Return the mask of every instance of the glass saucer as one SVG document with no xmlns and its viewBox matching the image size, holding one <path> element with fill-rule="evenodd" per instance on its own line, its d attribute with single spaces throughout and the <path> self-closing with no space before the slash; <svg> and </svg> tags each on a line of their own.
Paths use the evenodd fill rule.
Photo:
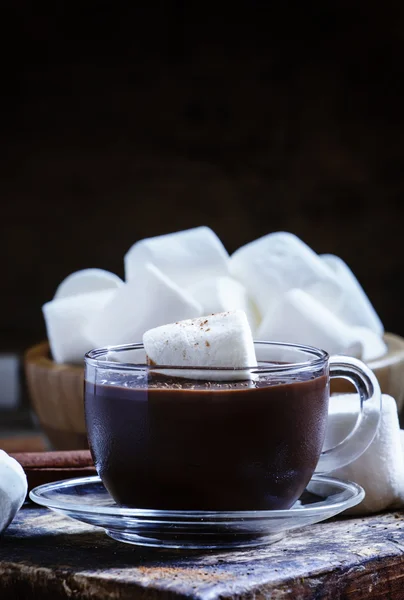
<svg viewBox="0 0 404 600">
<path fill-rule="evenodd" d="M 211 511 L 170 511 L 119 507 L 113 500 L 98 477 L 94 476 L 60 481 L 39 486 L 30 492 L 30 500 L 82 522 L 103 528 L 109 536 L 119 541 L 142 546 L 177 549 L 211 549 L 252 547 L 275 542 L 284 536 L 287 531 L 302 527 L 328 519 L 357 504 L 364 498 L 364 490 L 357 484 L 325 476 L 314 475 L 300 499 L 292 508 L 285 510 L 215 512 Z"/>
</svg>

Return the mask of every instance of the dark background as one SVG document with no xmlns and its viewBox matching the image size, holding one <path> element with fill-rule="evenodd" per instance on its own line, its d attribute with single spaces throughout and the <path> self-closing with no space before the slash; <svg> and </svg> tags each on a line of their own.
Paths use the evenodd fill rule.
<svg viewBox="0 0 404 600">
<path fill-rule="evenodd" d="M 0 195 L 0 251 L 2 257 L 0 307 L 0 332 L 3 348 L 18 342 L 21 348 L 45 336 L 40 305 L 51 298 L 60 280 L 76 269 L 96 266 L 123 274 L 123 254 L 137 239 L 203 224 L 213 227 L 230 252 L 252 239 L 275 230 L 292 230 L 318 252 L 338 253 L 355 271 L 389 331 L 404 334 L 404 318 L 402 309 L 404 156 L 403 121 L 404 7 L 401 3 L 298 2 L 222 4 L 176 2 L 128 3 L 86 2 L 79 5 L 62 1 L 49 6 L 23 1 L 2 4 L 3 56 L 2 81 Z"/>
</svg>

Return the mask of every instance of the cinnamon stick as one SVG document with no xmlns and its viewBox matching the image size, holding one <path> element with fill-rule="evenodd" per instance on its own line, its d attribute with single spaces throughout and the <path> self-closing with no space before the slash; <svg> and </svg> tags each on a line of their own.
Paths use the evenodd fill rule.
<svg viewBox="0 0 404 600">
<path fill-rule="evenodd" d="M 39 452 L 31 452 L 11 453 L 11 456 L 15 458 L 24 468 L 56 468 L 60 469 L 65 468 L 80 468 L 94 466 L 91 456 L 90 451 L 86 450 L 79 450 L 75 451 L 61 451 Z"/>
<path fill-rule="evenodd" d="M 78 451 L 59 451 L 31 453 L 32 452 L 17 453 L 9 454 L 14 458 L 22 465 L 26 474 L 28 482 L 28 491 L 40 485 L 60 480 L 96 475 L 96 471 L 89 450 L 80 450 Z"/>
</svg>

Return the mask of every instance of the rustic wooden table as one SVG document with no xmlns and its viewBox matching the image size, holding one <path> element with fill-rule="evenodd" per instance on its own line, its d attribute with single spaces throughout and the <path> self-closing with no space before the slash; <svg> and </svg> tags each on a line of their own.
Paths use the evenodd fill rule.
<svg viewBox="0 0 404 600">
<path fill-rule="evenodd" d="M 388 513 L 368 518 L 335 520 L 294 532 L 276 544 L 249 551 L 198 553 L 151 551 L 113 541 L 100 530 L 74 521 L 42 508 L 27 504 L 20 512 L 0 541 L 0 600 L 118 599 L 123 600 L 138 598 L 150 600 L 168 598 L 194 598 L 202 600 L 229 599 L 256 599 L 297 600 L 354 599 L 402 600 L 404 596 L 404 512 Z"/>
</svg>

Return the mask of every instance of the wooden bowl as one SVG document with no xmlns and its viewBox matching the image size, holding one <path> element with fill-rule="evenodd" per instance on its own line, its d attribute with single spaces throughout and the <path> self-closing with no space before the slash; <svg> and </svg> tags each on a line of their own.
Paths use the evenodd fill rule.
<svg viewBox="0 0 404 600">
<path fill-rule="evenodd" d="M 27 351 L 25 357 L 25 371 L 32 405 L 41 425 L 53 448 L 60 450 L 84 449 L 88 447 L 85 426 L 83 392 L 84 369 L 80 366 L 56 364 L 50 357 L 49 346 L 47 342 L 42 342 Z M 369 363 L 370 368 L 374 371 L 380 383 L 383 392 L 389 394 L 395 398 L 400 412 L 404 403 L 404 339 L 391 333 L 386 333 L 384 338 L 388 347 L 388 353 L 383 357 Z M 343 393 L 352 391 L 350 384 L 341 379 L 332 383 L 331 391 Z"/>
<path fill-rule="evenodd" d="M 83 394 L 84 380 L 84 367 L 65 364 L 56 364 L 51 358 L 48 342 L 43 342 L 27 350 L 25 357 L 25 371 L 31 403 L 43 430 L 49 440 L 52 447 L 58 450 L 72 450 L 88 448 L 85 423 Z"/>
</svg>

